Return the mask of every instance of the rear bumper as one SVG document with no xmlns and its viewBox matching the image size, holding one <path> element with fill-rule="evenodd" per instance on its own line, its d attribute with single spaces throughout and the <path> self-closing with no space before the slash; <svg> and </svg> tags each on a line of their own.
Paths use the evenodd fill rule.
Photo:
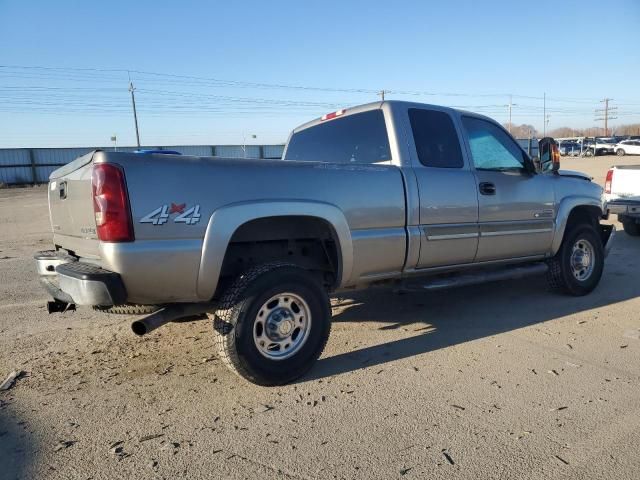
<svg viewBox="0 0 640 480">
<path fill-rule="evenodd" d="M 620 200 L 622 199 L 608 202 L 607 207 L 609 213 L 626 216 L 633 217 L 640 217 L 640 201 L 634 200 Z"/>
<path fill-rule="evenodd" d="M 108 306 L 126 303 L 126 290 L 119 274 L 103 269 L 96 265 L 80 262 L 74 257 L 54 251 L 39 252 L 34 256 L 42 284 L 52 297 L 63 302 L 84 305 Z"/>
</svg>

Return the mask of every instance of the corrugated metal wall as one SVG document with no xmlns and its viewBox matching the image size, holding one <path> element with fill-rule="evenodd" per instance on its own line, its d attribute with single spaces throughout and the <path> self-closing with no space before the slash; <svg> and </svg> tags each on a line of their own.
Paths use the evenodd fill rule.
<svg viewBox="0 0 640 480">
<path fill-rule="evenodd" d="M 264 145 L 263 148 L 263 158 L 268 159 L 281 159 L 284 151 L 284 145 Z"/>
<path fill-rule="evenodd" d="M 51 172 L 57 168 L 95 149 L 90 147 L 84 148 L 48 148 L 26 149 L 0 149 L 0 183 L 9 184 L 21 184 L 46 183 Z M 281 159 L 284 149 L 284 145 L 246 145 L 223 145 L 219 146 L 197 145 L 184 145 L 182 146 L 144 146 L 143 149 L 155 149 L 174 150 L 186 155 L 227 157 L 231 158 L 272 159 Z M 530 155 L 535 156 L 539 153 L 537 139 L 532 139 Z M 527 151 L 529 146 L 529 139 L 517 139 L 521 146 Z M 131 152 L 137 150 L 137 147 L 118 147 L 119 151 Z M 103 150 L 112 150 L 113 147 L 107 147 Z"/>
<path fill-rule="evenodd" d="M 254 159 L 261 158 L 261 147 L 259 146 L 247 145 L 246 147 L 240 146 L 216 146 L 214 155 L 218 157 L 237 158 L 247 158 Z"/>
<path fill-rule="evenodd" d="M 32 183 L 32 173 L 30 152 L 26 149 L 11 149 L 9 150 L 0 150 L 0 182 L 5 184 L 18 183 Z"/>
<path fill-rule="evenodd" d="M 48 148 L 26 149 L 0 149 L 0 183 L 9 184 L 21 184 L 46 183 L 51 172 L 74 159 L 95 149 L 90 147 L 84 148 Z M 266 145 L 262 146 L 252 145 L 244 147 L 240 145 L 211 146 L 207 145 L 185 145 L 181 146 L 144 146 L 143 149 L 153 149 L 174 150 L 186 155 L 227 157 L 238 158 L 281 158 L 284 145 Z M 119 147 L 117 151 L 124 151 L 131 152 L 137 150 L 137 147 Z M 103 150 L 112 150 L 114 147 L 108 147 Z"/>
<path fill-rule="evenodd" d="M 532 138 L 531 140 L 527 139 L 516 139 L 519 144 L 531 157 L 538 156 L 538 138 Z"/>
</svg>

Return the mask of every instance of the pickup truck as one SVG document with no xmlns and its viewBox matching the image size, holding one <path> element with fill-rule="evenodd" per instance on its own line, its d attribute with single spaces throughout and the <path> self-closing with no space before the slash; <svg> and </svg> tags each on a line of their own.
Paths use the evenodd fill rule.
<svg viewBox="0 0 640 480">
<path fill-rule="evenodd" d="M 627 165 L 623 166 L 614 166 L 609 169 L 606 175 L 604 192 L 607 205 L 608 212 L 616 214 L 626 233 L 632 236 L 640 236 L 640 165 Z"/>
<path fill-rule="evenodd" d="M 49 311 L 66 310 L 78 304 L 118 313 L 151 313 L 131 324 L 135 333 L 144 334 L 170 321 L 207 312 L 212 320 L 219 355 L 234 372 L 259 385 L 287 384 L 304 374 L 319 357 L 328 339 L 331 323 L 330 293 L 381 286 L 421 291 L 546 273 L 550 288 L 572 295 L 586 295 L 598 285 L 614 229 L 599 222 L 606 213 L 602 188 L 580 173 L 560 171 L 557 145 L 540 142 L 541 158 L 531 159 L 499 123 L 480 115 L 444 107 L 397 101 L 382 101 L 334 112 L 293 129 L 281 160 L 259 160 L 94 151 L 51 173 L 48 192 L 54 249 L 35 255 L 42 282 L 54 298 Z"/>
</svg>

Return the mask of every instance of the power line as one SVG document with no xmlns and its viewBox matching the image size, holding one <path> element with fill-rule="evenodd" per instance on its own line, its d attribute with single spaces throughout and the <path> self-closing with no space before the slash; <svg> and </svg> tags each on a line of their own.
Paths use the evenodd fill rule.
<svg viewBox="0 0 640 480">
<path fill-rule="evenodd" d="M 335 109 L 360 102 L 356 95 L 366 95 L 371 101 L 378 95 L 383 99 L 389 94 L 408 96 L 436 96 L 471 99 L 487 99 L 486 104 L 481 100 L 471 105 L 452 105 L 453 108 L 467 109 L 494 116 L 503 116 L 505 105 L 495 104 L 488 99 L 504 97 L 501 93 L 442 92 L 393 89 L 378 90 L 362 88 L 343 88 L 243 81 L 199 76 L 114 68 L 85 68 L 0 65 L 0 111 L 12 113 L 41 113 L 52 115 L 76 114 L 122 116 L 134 110 L 134 121 L 139 138 L 138 114 L 157 117 L 179 115 L 197 117 L 232 115 L 242 118 L 249 116 L 286 116 L 317 115 L 323 113 L 322 109 Z M 542 117 L 545 134 L 550 117 L 584 117 L 593 112 L 593 104 L 599 100 L 576 97 L 548 97 L 545 93 L 541 96 L 509 94 L 508 117 L 510 131 L 513 126 L 513 117 Z M 299 98 L 276 98 L 279 95 L 255 97 L 219 93 L 231 93 L 223 90 L 240 88 L 273 89 L 300 93 L 292 95 Z M 605 104 L 605 131 L 615 108 Z M 131 106 L 124 94 L 124 78 L 128 78 Z M 24 81 L 21 85 L 1 84 L 14 78 Z M 325 99 L 307 96 L 318 92 L 326 93 Z M 628 106 L 640 106 L 639 100 L 626 100 Z M 618 116 L 634 116 L 640 113 L 628 110 Z M 336 93 L 347 94 L 349 101 L 337 97 Z M 553 104 L 547 107 L 547 98 Z M 211 94 L 211 89 L 216 89 L 216 94 Z"/>
<path fill-rule="evenodd" d="M 360 88 L 344 88 L 298 85 L 275 83 L 253 82 L 218 78 L 130 69 L 116 68 L 103 69 L 97 68 L 49 67 L 16 65 L 0 65 L 0 69 L 26 70 L 25 74 L 44 76 L 52 74 L 60 79 L 81 81 L 94 80 L 103 80 L 119 81 L 117 76 L 104 77 L 104 73 L 125 73 L 158 78 L 165 82 L 174 83 L 179 79 L 182 86 L 187 81 L 191 81 L 200 86 L 227 86 L 241 88 L 260 88 L 349 93 L 359 93 L 371 95 L 380 95 L 380 90 Z M 424 96 L 483 97 L 504 97 L 505 93 L 475 93 L 424 91 L 391 89 L 384 92 L 401 95 Z M 593 103 L 594 99 L 578 98 L 549 97 L 550 100 L 563 102 L 586 103 Z M 538 100 L 544 100 L 544 97 L 528 95 L 511 94 L 511 97 Z"/>
</svg>

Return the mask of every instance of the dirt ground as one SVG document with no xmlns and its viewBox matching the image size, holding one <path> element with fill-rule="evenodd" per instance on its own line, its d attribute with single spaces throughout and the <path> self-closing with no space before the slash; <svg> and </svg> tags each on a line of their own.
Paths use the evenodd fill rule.
<svg viewBox="0 0 640 480">
<path fill-rule="evenodd" d="M 436 293 L 396 295 L 387 291 L 366 292 L 334 299 L 334 327 L 326 351 L 312 372 L 297 384 L 279 388 L 259 388 L 231 374 L 215 356 L 209 322 L 174 323 L 140 339 L 130 332 L 131 317 L 103 315 L 81 307 L 75 312 L 48 316 L 45 307 L 47 296 L 38 284 L 31 254 L 50 246 L 45 187 L 0 190 L 0 381 L 14 369 L 26 372 L 9 391 L 0 392 L 0 478 L 112 479 L 117 478 L 398 478 L 637 479 L 640 468 L 640 241 L 619 231 L 600 285 L 590 296 L 575 298 L 547 293 L 543 279 L 503 282 Z M 640 158 L 599 157 L 563 160 L 563 168 L 586 171 L 601 184 L 611 163 L 639 163 Z"/>
</svg>

